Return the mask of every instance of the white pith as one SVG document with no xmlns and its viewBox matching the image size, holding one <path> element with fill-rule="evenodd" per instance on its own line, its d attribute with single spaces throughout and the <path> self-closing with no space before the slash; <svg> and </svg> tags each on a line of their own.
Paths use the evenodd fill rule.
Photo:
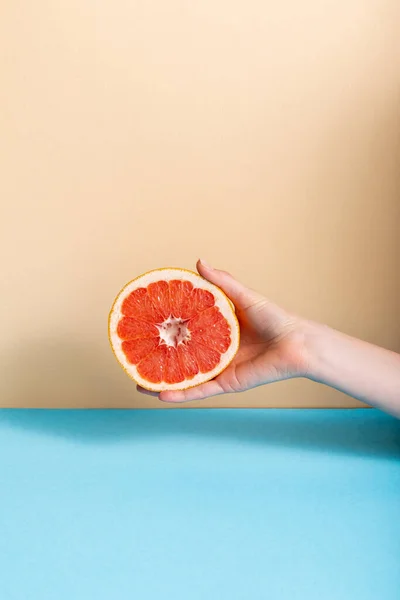
<svg viewBox="0 0 400 600">
<path fill-rule="evenodd" d="M 190 338 L 190 332 L 186 324 L 186 320 L 181 319 L 170 316 L 161 324 L 156 326 L 159 331 L 161 342 L 167 345 L 175 348 L 182 343 L 187 342 Z"/>
<path fill-rule="evenodd" d="M 129 283 L 125 287 L 120 293 L 113 306 L 109 320 L 109 336 L 114 353 L 128 375 L 143 387 L 154 391 L 173 390 L 180 390 L 198 385 L 213 378 L 226 368 L 236 354 L 239 343 L 239 326 L 230 301 L 220 289 L 195 273 L 184 270 L 171 268 L 158 270 L 149 272 Z M 123 302 L 128 295 L 137 288 L 147 287 L 150 283 L 163 280 L 168 281 L 176 279 L 190 281 L 196 287 L 210 291 L 215 299 L 215 304 L 229 323 L 231 330 L 231 343 L 227 351 L 222 355 L 219 363 L 214 369 L 205 373 L 199 373 L 192 378 L 175 384 L 159 383 L 152 383 L 141 377 L 137 370 L 137 366 L 129 363 L 122 349 L 122 342 L 117 333 L 118 324 L 123 315 L 121 310 Z M 160 332 L 161 343 L 171 346 L 187 341 L 189 333 L 183 320 L 175 317 L 170 317 L 157 326 Z"/>
</svg>

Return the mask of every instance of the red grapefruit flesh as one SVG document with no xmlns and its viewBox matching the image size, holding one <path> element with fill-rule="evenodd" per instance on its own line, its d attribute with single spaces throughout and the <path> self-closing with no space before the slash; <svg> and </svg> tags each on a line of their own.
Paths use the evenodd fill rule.
<svg viewBox="0 0 400 600">
<path fill-rule="evenodd" d="M 146 273 L 126 285 L 116 298 L 109 317 L 109 338 L 116 357 L 128 375 L 143 387 L 155 391 L 182 389 L 195 386 L 215 377 L 226 368 L 236 354 L 239 343 L 239 326 L 232 304 L 221 290 L 195 273 L 181 269 L 161 269 Z"/>
</svg>

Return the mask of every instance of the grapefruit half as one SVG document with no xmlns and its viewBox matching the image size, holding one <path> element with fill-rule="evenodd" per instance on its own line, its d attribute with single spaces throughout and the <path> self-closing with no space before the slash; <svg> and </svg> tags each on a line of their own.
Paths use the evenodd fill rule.
<svg viewBox="0 0 400 600">
<path fill-rule="evenodd" d="M 235 356 L 239 345 L 240 331 L 233 304 L 219 288 L 195 273 L 184 269 L 168 268 L 150 271 L 129 282 L 116 297 L 109 316 L 109 339 L 116 358 L 127 374 L 142 387 L 152 391 L 181 390 L 193 387 L 214 378 L 226 368 Z"/>
</svg>

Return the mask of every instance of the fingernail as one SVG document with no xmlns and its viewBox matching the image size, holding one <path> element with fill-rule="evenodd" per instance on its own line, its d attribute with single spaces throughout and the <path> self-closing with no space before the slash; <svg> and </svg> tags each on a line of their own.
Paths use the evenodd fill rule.
<svg viewBox="0 0 400 600">
<path fill-rule="evenodd" d="M 201 258 L 200 261 L 201 264 L 208 269 L 211 270 L 214 268 L 210 266 L 205 260 Z"/>
</svg>

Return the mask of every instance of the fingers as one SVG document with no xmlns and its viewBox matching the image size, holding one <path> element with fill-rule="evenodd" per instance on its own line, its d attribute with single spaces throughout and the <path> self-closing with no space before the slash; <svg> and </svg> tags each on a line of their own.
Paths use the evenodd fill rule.
<svg viewBox="0 0 400 600">
<path fill-rule="evenodd" d="M 224 393 L 224 391 L 217 380 L 212 380 L 195 387 L 180 391 L 165 391 L 160 393 L 159 398 L 162 402 L 180 403 L 203 399 Z"/>
<path fill-rule="evenodd" d="M 224 391 L 220 384 L 215 380 L 210 381 L 195 387 L 180 391 L 164 391 L 160 393 L 147 390 L 137 384 L 137 389 L 139 392 L 149 396 L 158 397 L 162 402 L 179 403 L 203 399 L 224 393 Z"/>
<path fill-rule="evenodd" d="M 220 287 L 238 308 L 246 308 L 264 299 L 263 296 L 253 290 L 248 288 L 238 281 L 231 275 L 227 272 L 216 269 L 208 265 L 204 260 L 200 259 L 197 263 L 197 269 L 200 275 L 212 283 Z"/>
</svg>

